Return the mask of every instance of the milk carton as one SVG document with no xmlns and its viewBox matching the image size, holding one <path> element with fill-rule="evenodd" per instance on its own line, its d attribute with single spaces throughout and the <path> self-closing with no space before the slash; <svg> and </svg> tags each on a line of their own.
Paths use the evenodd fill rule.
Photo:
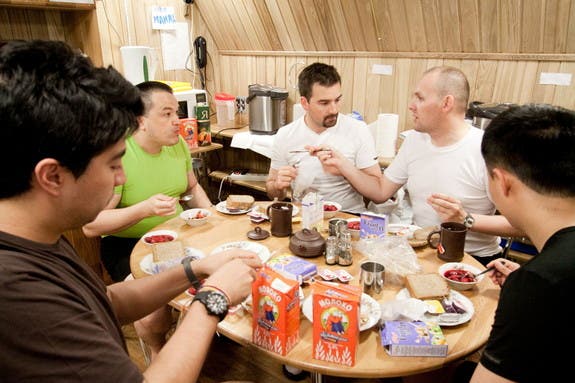
<svg viewBox="0 0 575 383">
<path fill-rule="evenodd" d="M 361 291 L 361 287 L 328 282 L 317 281 L 312 285 L 313 303 L 313 358 L 348 366 L 354 366 L 356 357 L 356 351 L 359 340 L 359 322 Z"/>
<path fill-rule="evenodd" d="M 299 284 L 296 280 L 288 278 L 270 268 L 264 267 L 259 271 L 256 279 L 252 285 L 253 313 L 252 326 L 253 330 L 252 339 L 255 344 L 267 350 L 283 355 L 290 351 L 299 341 L 300 309 Z"/>
</svg>

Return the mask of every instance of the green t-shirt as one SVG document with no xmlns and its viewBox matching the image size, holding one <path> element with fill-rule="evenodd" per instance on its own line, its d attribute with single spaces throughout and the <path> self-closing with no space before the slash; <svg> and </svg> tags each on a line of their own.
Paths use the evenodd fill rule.
<svg viewBox="0 0 575 383">
<path fill-rule="evenodd" d="M 121 199 L 117 207 L 121 208 L 133 205 L 159 193 L 174 197 L 178 197 L 188 189 L 188 172 L 192 170 L 191 156 L 187 144 L 181 137 L 176 145 L 163 147 L 161 152 L 153 155 L 146 152 L 136 143 L 132 136 L 126 140 L 126 152 L 122 159 L 122 163 L 126 178 L 126 184 L 115 187 L 115 194 L 121 194 Z M 172 216 L 155 216 L 146 218 L 134 225 L 122 231 L 112 234 L 119 237 L 138 238 L 156 226 L 179 214 L 183 210 L 178 203 L 178 212 Z"/>
</svg>

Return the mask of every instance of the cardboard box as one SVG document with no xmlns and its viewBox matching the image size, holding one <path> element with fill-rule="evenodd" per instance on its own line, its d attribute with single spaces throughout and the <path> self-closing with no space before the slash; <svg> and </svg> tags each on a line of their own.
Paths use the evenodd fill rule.
<svg viewBox="0 0 575 383">
<path fill-rule="evenodd" d="M 313 303 L 313 358 L 352 367 L 356 359 L 356 352 L 359 341 L 359 321 L 361 290 L 359 286 L 317 281 L 312 285 Z"/>
<path fill-rule="evenodd" d="M 386 237 L 387 231 L 388 218 L 386 215 L 382 215 L 373 213 L 360 213 L 360 239 L 378 239 Z"/>
<path fill-rule="evenodd" d="M 257 277 L 252 286 L 252 310 L 253 314 L 252 325 L 253 330 L 252 339 L 254 343 L 267 350 L 283 355 L 290 351 L 299 341 L 300 313 L 299 283 L 267 267 L 263 267 L 258 273 Z"/>
<path fill-rule="evenodd" d="M 272 268 L 289 278 L 298 281 L 299 284 L 317 274 L 318 270 L 316 265 L 297 256 L 287 253 L 276 255 L 265 263 L 267 266 Z"/>
<path fill-rule="evenodd" d="M 390 355 L 395 356 L 421 356 L 444 357 L 447 355 L 448 347 L 446 340 L 439 325 L 433 322 L 411 321 L 386 321 L 380 332 L 381 340 L 381 344 Z"/>
<path fill-rule="evenodd" d="M 196 105 L 195 110 L 197 122 L 197 128 L 198 146 L 207 146 L 211 145 L 211 129 L 209 116 L 210 112 L 208 105 Z"/>
<path fill-rule="evenodd" d="M 197 120 L 194 118 L 185 118 L 179 120 L 179 133 L 184 139 L 187 142 L 189 149 L 194 149 L 198 147 L 197 126 Z"/>
</svg>

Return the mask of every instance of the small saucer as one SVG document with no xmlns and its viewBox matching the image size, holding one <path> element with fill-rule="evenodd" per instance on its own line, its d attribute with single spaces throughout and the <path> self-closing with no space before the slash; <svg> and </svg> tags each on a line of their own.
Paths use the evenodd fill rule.
<svg viewBox="0 0 575 383">
<path fill-rule="evenodd" d="M 269 237 L 270 233 L 266 230 L 261 229 L 261 227 L 257 226 L 255 228 L 247 233 L 248 238 L 252 239 L 253 240 L 261 240 L 265 239 Z"/>
</svg>

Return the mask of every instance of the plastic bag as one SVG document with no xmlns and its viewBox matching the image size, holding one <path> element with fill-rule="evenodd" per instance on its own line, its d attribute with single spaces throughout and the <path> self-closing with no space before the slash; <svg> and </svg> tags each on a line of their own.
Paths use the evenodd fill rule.
<svg viewBox="0 0 575 383">
<path fill-rule="evenodd" d="M 417 260 L 417 255 L 409 243 L 405 236 L 388 236 L 375 240 L 361 240 L 357 242 L 356 249 L 366 255 L 370 260 L 378 262 L 384 265 L 385 269 L 385 283 L 389 283 L 397 285 L 403 286 L 404 282 L 404 277 L 408 274 L 417 273 L 423 271 Z"/>
</svg>

